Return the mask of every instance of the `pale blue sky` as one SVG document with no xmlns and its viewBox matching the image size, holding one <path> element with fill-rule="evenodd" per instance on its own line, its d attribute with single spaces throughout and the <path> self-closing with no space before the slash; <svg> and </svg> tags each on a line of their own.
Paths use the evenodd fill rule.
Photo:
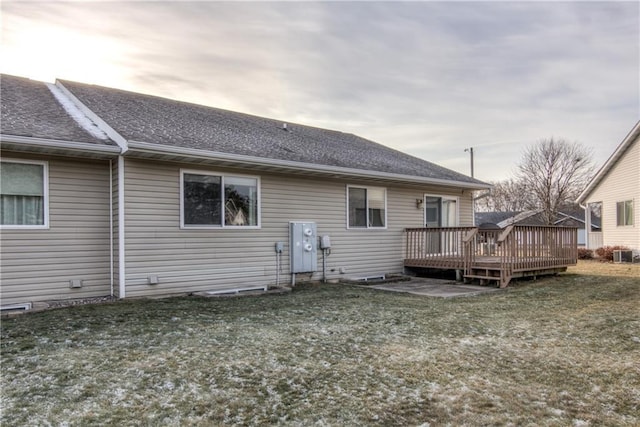
<svg viewBox="0 0 640 427">
<path fill-rule="evenodd" d="M 158 95 L 298 123 L 351 132 L 464 173 L 469 173 L 469 158 L 464 148 L 475 147 L 476 177 L 487 181 L 509 177 L 526 146 L 548 136 L 578 141 L 593 149 L 596 164 L 602 164 L 640 117 L 640 5 L 634 2 L 213 2 L 2 2 L 2 72 L 51 82 L 57 77 Z"/>
</svg>

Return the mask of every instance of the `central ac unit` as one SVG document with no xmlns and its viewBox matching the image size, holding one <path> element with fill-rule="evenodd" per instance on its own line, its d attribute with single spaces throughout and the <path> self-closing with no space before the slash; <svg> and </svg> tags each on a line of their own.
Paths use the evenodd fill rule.
<svg viewBox="0 0 640 427">
<path fill-rule="evenodd" d="M 629 263 L 633 262 L 633 252 L 630 250 L 614 250 L 613 253 L 613 259 L 614 263 Z"/>
</svg>

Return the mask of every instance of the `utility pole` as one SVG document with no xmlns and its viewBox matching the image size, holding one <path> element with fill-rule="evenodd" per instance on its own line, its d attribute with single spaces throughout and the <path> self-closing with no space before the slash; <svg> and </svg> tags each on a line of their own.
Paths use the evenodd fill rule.
<svg viewBox="0 0 640 427">
<path fill-rule="evenodd" d="M 474 175 L 474 162 L 473 147 L 469 147 L 471 148 L 465 148 L 464 151 L 470 153 L 470 158 L 471 176 L 473 179 Z"/>
</svg>

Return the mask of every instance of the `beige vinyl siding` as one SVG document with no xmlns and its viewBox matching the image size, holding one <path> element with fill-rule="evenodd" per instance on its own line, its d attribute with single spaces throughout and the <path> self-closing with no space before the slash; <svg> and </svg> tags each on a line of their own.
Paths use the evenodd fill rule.
<svg viewBox="0 0 640 427">
<path fill-rule="evenodd" d="M 459 226 L 474 226 L 473 197 L 470 191 L 466 190 L 463 195 L 461 191 L 454 195 L 459 197 Z"/>
<path fill-rule="evenodd" d="M 352 185 L 381 187 L 380 183 L 370 184 L 365 182 L 322 179 L 309 179 L 253 172 L 248 170 L 232 171 L 220 168 L 126 159 L 126 253 L 127 297 L 143 296 L 212 290 L 254 285 L 274 284 L 276 279 L 276 256 L 273 245 L 279 241 L 286 243 L 282 259 L 281 284 L 290 281 L 288 237 L 289 221 L 313 221 L 317 223 L 318 235 L 331 235 L 332 253 L 327 259 L 328 279 L 383 273 L 397 273 L 403 270 L 403 229 L 407 227 L 419 227 L 423 225 L 423 209 L 416 209 L 416 199 L 421 199 L 425 193 L 440 194 L 460 197 L 459 209 L 462 224 L 470 225 L 472 221 L 470 192 L 452 191 L 443 192 L 437 188 L 403 188 L 387 185 L 387 229 L 346 229 L 346 185 Z M 257 229 L 228 228 L 206 229 L 180 229 L 180 169 L 259 176 L 261 183 L 261 227 Z M 318 266 L 319 271 L 312 276 L 300 275 L 301 279 L 320 279 L 322 262 L 319 253 Z M 149 275 L 159 276 L 159 284 L 148 285 Z M 339 274 L 342 267 L 346 274 Z"/>
<path fill-rule="evenodd" d="M 2 229 L 0 251 L 2 269 L 0 274 L 2 305 L 8 304 L 58 299 L 79 298 L 108 295 L 110 291 L 109 220 L 109 161 L 94 161 L 39 157 L 3 152 L 3 159 L 39 160 L 49 162 L 49 229 Z M 71 289 L 68 282 L 72 279 L 83 279 L 83 287 Z"/>
<path fill-rule="evenodd" d="M 640 141 L 636 139 L 596 188 L 589 196 L 585 203 L 602 202 L 602 220 L 603 246 L 623 245 L 640 252 Z M 633 199 L 633 226 L 618 226 L 616 220 L 616 203 Z"/>
</svg>

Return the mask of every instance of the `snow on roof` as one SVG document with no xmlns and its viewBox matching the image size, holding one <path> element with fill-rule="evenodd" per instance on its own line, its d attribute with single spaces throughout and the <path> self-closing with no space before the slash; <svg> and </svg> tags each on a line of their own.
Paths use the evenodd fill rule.
<svg viewBox="0 0 640 427">
<path fill-rule="evenodd" d="M 97 127 L 95 123 L 90 120 L 71 100 L 64 95 L 60 89 L 53 84 L 45 83 L 54 96 L 69 115 L 72 118 L 85 130 L 90 134 L 98 139 L 107 140 L 108 138 L 107 134 Z"/>
</svg>

